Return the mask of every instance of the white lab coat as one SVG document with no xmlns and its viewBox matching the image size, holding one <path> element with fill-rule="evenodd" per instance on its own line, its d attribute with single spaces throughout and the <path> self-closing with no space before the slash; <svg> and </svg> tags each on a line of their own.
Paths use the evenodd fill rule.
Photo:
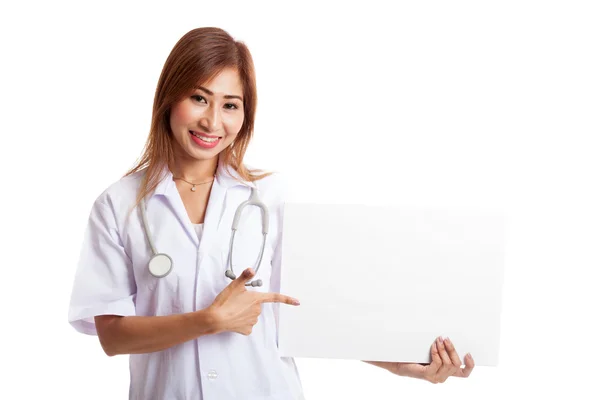
<svg viewBox="0 0 600 400">
<path fill-rule="evenodd" d="M 256 278 L 262 279 L 263 287 L 247 289 L 279 293 L 280 283 L 282 211 L 285 191 L 280 176 L 273 175 L 253 183 L 239 183 L 231 175 L 238 176 L 220 165 L 212 188 L 200 241 L 187 214 L 170 172 L 166 169 L 166 176 L 147 199 L 147 218 L 157 251 L 171 256 L 174 266 L 170 274 L 163 278 L 154 278 L 147 269 L 152 252 L 145 236 L 139 210 L 135 209 L 127 216 L 135 201 L 143 171 L 121 179 L 104 191 L 94 203 L 86 230 L 73 288 L 68 319 L 78 332 L 95 335 L 94 315 L 155 316 L 192 312 L 208 307 L 214 299 L 231 281 L 225 274 L 233 215 L 240 204 L 249 198 L 251 186 L 256 185 L 261 199 L 269 208 L 270 228 L 262 262 Z M 231 332 L 203 336 L 159 352 L 130 355 L 130 399 L 256 400 L 261 399 L 294 400 L 303 399 L 302 388 L 294 359 L 279 357 L 277 338 L 279 304 L 264 303 L 258 322 L 249 336 Z M 246 267 L 253 266 L 262 243 L 260 210 L 254 206 L 245 208 L 236 235 L 234 253 L 234 271 L 238 276 Z"/>
</svg>

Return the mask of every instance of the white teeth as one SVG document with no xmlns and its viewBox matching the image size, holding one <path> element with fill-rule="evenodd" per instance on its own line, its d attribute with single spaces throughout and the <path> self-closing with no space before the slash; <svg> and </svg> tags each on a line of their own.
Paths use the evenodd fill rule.
<svg viewBox="0 0 600 400">
<path fill-rule="evenodd" d="M 203 141 L 209 143 L 213 143 L 219 139 L 220 138 L 210 138 L 202 136 L 199 135 L 194 132 L 190 132 L 193 133 L 191 134 Z"/>
</svg>

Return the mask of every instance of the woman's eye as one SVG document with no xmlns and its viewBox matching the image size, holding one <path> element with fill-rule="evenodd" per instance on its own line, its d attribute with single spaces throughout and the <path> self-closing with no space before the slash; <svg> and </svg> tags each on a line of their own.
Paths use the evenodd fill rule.
<svg viewBox="0 0 600 400">
<path fill-rule="evenodd" d="M 191 98 L 199 102 L 201 102 L 203 99 L 205 103 L 206 101 L 206 100 L 203 96 L 199 95 L 192 95 Z"/>
<path fill-rule="evenodd" d="M 238 106 L 236 104 L 232 103 L 227 103 L 225 106 L 226 109 L 233 110 L 237 110 L 238 108 Z"/>
</svg>

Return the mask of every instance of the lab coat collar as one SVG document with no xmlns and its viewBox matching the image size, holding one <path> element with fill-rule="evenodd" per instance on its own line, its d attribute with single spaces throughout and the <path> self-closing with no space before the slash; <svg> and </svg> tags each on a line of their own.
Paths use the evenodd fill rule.
<svg viewBox="0 0 600 400">
<path fill-rule="evenodd" d="M 189 218 L 184 204 L 179 194 L 171 172 L 168 167 L 164 167 L 162 178 L 151 196 L 163 196 L 167 199 L 183 228 L 187 233 L 193 243 L 202 251 L 208 251 L 211 247 L 213 243 L 224 211 L 224 207 L 227 197 L 228 189 L 240 185 L 245 186 L 254 187 L 254 184 L 244 180 L 231 168 L 226 168 L 220 157 L 219 160 L 215 181 L 213 182 L 208 201 L 205 217 L 203 238 L 200 242 L 193 226 Z"/>
<path fill-rule="evenodd" d="M 162 172 L 162 176 L 161 180 L 155 189 L 152 195 L 167 195 L 169 191 L 175 187 L 173 179 L 173 175 L 171 171 L 166 166 Z"/>
<path fill-rule="evenodd" d="M 219 184 L 227 188 L 230 188 L 234 186 L 240 185 L 253 188 L 256 187 L 255 183 L 244 180 L 234 169 L 228 166 L 222 161 L 223 157 L 220 154 L 217 170 L 216 179 L 218 180 Z"/>
<path fill-rule="evenodd" d="M 234 169 L 228 166 L 222 161 L 223 159 L 222 155 L 220 155 L 216 174 L 216 179 L 219 185 L 227 189 L 240 185 L 250 187 L 256 187 L 255 183 L 244 180 Z M 172 190 L 176 190 L 175 184 L 173 180 L 173 174 L 166 165 L 162 173 L 163 177 L 157 186 L 152 195 L 160 195 L 167 196 Z"/>
</svg>

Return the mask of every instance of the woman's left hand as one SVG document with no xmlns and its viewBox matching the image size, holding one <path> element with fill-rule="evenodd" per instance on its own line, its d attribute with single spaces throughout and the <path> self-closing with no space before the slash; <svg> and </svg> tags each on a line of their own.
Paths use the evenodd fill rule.
<svg viewBox="0 0 600 400">
<path fill-rule="evenodd" d="M 429 364 L 405 363 L 395 362 L 376 362 L 366 361 L 369 363 L 384 368 L 397 375 L 423 379 L 433 383 L 444 383 L 450 376 L 466 378 L 470 375 L 475 365 L 472 357 L 469 353 L 465 356 L 464 363 L 465 367 L 463 369 L 461 361 L 452 343 L 448 338 L 444 339 L 438 337 L 431 347 L 431 354 L 432 362 Z"/>
</svg>

